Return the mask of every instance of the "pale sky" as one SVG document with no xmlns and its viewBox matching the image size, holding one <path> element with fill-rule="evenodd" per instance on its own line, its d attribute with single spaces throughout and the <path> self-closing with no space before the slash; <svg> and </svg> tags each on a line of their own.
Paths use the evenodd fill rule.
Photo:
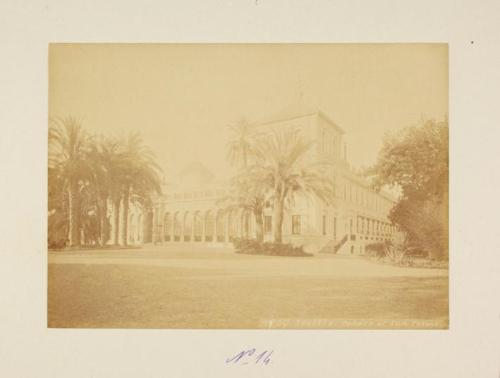
<svg viewBox="0 0 500 378">
<path fill-rule="evenodd" d="M 307 107 L 321 109 L 345 130 L 350 162 L 355 166 L 373 164 L 379 149 L 383 133 L 418 123 L 423 118 L 442 118 L 448 114 L 448 50 L 445 44 L 344 44 L 192 45 L 146 44 L 124 45 L 98 44 L 51 45 L 49 65 L 49 116 L 54 117 L 72 116 L 83 119 L 85 127 L 90 131 L 116 135 L 138 130 L 156 155 L 167 176 L 174 174 L 185 165 L 193 161 L 201 161 L 216 174 L 227 166 L 224 149 L 227 138 L 227 126 L 244 117 L 251 120 L 278 113 L 283 109 L 301 103 Z"/>
</svg>

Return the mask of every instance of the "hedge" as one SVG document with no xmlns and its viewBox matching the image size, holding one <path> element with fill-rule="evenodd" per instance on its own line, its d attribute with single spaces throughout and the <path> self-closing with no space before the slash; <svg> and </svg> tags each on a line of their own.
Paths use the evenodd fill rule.
<svg viewBox="0 0 500 378">
<path fill-rule="evenodd" d="M 302 246 L 298 247 L 295 247 L 290 244 L 271 242 L 261 242 L 254 239 L 236 239 L 232 241 L 235 248 L 235 253 L 256 255 L 279 256 L 304 257 L 311 257 L 313 255 L 304 251 Z"/>
</svg>

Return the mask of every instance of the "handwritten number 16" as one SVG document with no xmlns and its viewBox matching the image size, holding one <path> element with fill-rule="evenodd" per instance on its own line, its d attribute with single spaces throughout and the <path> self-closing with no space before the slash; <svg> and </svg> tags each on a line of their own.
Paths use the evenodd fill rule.
<svg viewBox="0 0 500 378">
<path fill-rule="evenodd" d="M 255 362 L 257 364 L 265 355 L 266 357 L 263 360 L 263 362 L 266 366 L 270 361 L 270 356 L 272 355 L 273 351 L 271 351 L 267 354 L 267 350 L 258 355 Z"/>
<path fill-rule="evenodd" d="M 230 363 L 231 362 L 235 363 L 235 364 L 244 359 L 244 357 L 250 357 L 254 355 L 257 349 L 253 348 L 248 350 L 239 353 L 233 357 L 228 359 L 226 359 L 226 363 Z M 270 356 L 272 355 L 273 351 L 268 352 L 267 350 L 258 355 L 255 359 L 254 363 L 257 364 L 262 361 L 263 364 L 267 365 L 271 361 Z M 243 362 L 242 364 L 248 364 L 248 360 L 247 362 Z"/>
</svg>

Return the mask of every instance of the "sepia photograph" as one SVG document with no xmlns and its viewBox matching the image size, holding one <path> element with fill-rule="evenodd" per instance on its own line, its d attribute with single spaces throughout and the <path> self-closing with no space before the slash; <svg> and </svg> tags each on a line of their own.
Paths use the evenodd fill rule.
<svg viewBox="0 0 500 378">
<path fill-rule="evenodd" d="M 466 378 L 499 377 L 500 325 L 498 208 L 500 117 L 498 102 L 500 55 L 500 1 L 380 1 L 316 0 L 312 2 L 282 0 L 92 1 L 4 1 L 0 1 L 1 34 L 0 89 L 1 265 L 0 377 L 73 378 L 201 377 Z"/>
<path fill-rule="evenodd" d="M 47 321 L 48 328 L 260 329 L 449 329 L 449 84 L 448 43 L 362 43 L 328 44 L 296 43 L 188 44 L 50 43 L 48 56 Z"/>
</svg>

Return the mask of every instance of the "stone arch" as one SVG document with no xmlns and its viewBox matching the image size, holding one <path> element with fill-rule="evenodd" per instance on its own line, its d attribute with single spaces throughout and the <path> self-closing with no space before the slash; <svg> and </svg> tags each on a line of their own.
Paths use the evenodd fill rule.
<svg viewBox="0 0 500 378">
<path fill-rule="evenodd" d="M 148 209 L 144 214 L 143 220 L 142 225 L 143 223 L 142 230 L 142 243 L 149 243 L 153 242 L 153 230 L 154 218 L 154 214 L 152 209 Z"/>
<path fill-rule="evenodd" d="M 179 212 L 177 212 L 174 214 L 173 221 L 173 227 L 174 241 L 179 241 L 181 240 L 182 232 L 182 226 Z"/>
<path fill-rule="evenodd" d="M 130 214 L 129 220 L 128 223 L 129 227 L 128 238 L 128 242 L 133 244 L 134 242 L 135 244 L 135 237 L 136 229 L 135 218 L 134 214 Z"/>
<path fill-rule="evenodd" d="M 233 210 L 229 212 L 228 217 L 228 228 L 229 240 L 232 241 L 236 238 L 238 237 L 238 215 L 236 210 Z"/>
<path fill-rule="evenodd" d="M 194 223 L 193 237 L 196 242 L 202 241 L 203 227 L 203 220 L 200 211 L 196 211 L 194 214 L 194 219 L 193 223 Z"/>
<path fill-rule="evenodd" d="M 206 241 L 210 242 L 214 240 L 215 232 L 215 223 L 214 214 L 212 211 L 208 210 L 205 214 L 205 226 L 204 224 L 205 232 L 205 241 Z"/>
<path fill-rule="evenodd" d="M 163 236 L 165 241 L 170 241 L 172 238 L 172 218 L 170 213 L 168 212 L 166 212 L 164 216 L 163 227 Z"/>
<path fill-rule="evenodd" d="M 217 242 L 224 242 L 225 240 L 225 223 L 226 225 L 224 212 L 221 208 L 217 211 L 216 218 L 216 236 Z"/>
<path fill-rule="evenodd" d="M 186 241 L 191 241 L 193 229 L 193 214 L 188 211 L 187 210 L 184 214 L 183 221 L 183 240 Z"/>
<path fill-rule="evenodd" d="M 251 213 L 248 211 L 242 211 L 241 214 L 241 226 L 240 231 L 241 229 L 240 235 L 242 238 L 246 238 L 246 239 L 250 238 L 251 226 Z"/>
<path fill-rule="evenodd" d="M 143 218 L 141 213 L 137 215 L 137 216 L 136 237 L 136 239 L 135 237 L 136 242 L 142 242 L 143 238 Z"/>
</svg>

